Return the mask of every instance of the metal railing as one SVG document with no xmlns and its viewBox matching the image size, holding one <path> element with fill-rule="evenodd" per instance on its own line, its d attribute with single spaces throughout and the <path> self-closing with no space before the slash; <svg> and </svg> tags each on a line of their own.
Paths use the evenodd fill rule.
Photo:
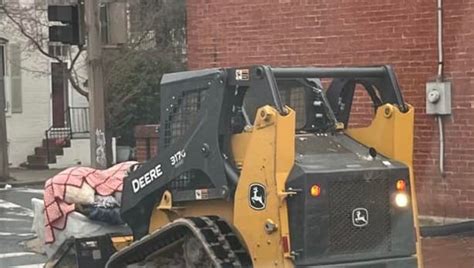
<svg viewBox="0 0 474 268">
<path fill-rule="evenodd" d="M 53 147 L 55 149 L 59 147 L 64 147 L 69 142 L 72 137 L 71 129 L 70 128 L 62 127 L 60 128 L 52 126 L 47 130 L 45 132 L 45 138 L 47 158 L 47 162 L 50 163 L 51 161 L 51 155 Z"/>
<path fill-rule="evenodd" d="M 70 128 L 71 132 L 71 138 L 73 138 L 75 133 L 76 134 L 84 134 L 89 133 L 89 108 L 87 107 L 70 107 L 66 110 L 66 114 L 68 122 L 67 127 Z"/>
<path fill-rule="evenodd" d="M 89 107 L 68 107 L 65 112 L 65 127 L 60 127 L 52 126 L 45 131 L 45 142 L 47 153 L 47 157 L 48 163 L 51 162 L 51 154 L 53 148 L 62 147 L 66 146 L 75 135 L 80 134 L 89 134 Z"/>
</svg>

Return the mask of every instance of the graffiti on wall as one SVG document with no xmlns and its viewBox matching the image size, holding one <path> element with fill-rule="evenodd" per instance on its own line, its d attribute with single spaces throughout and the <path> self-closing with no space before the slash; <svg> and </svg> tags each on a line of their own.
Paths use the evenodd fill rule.
<svg viewBox="0 0 474 268">
<path fill-rule="evenodd" d="M 101 129 L 96 129 L 96 162 L 98 167 L 104 168 L 107 166 L 105 146 L 106 146 L 106 140 L 104 131 L 100 130 Z"/>
</svg>

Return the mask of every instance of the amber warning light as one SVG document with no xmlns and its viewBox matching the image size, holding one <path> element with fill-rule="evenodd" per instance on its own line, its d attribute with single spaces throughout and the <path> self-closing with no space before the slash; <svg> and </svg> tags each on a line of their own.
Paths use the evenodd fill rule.
<svg viewBox="0 0 474 268">
<path fill-rule="evenodd" d="M 321 189 L 319 185 L 316 184 L 312 186 L 310 191 L 311 195 L 311 196 L 316 197 L 320 196 L 321 192 Z"/>
<path fill-rule="evenodd" d="M 397 180 L 396 185 L 396 189 L 400 191 L 405 191 L 406 189 L 406 182 L 403 180 Z"/>
</svg>

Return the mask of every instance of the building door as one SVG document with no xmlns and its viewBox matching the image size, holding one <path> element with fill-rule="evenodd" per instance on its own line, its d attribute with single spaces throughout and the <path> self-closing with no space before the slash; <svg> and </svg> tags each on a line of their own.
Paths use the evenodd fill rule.
<svg viewBox="0 0 474 268">
<path fill-rule="evenodd" d="M 67 66 L 66 63 L 52 63 L 51 68 L 52 94 L 52 111 L 53 127 L 65 127 L 67 118 L 66 117 L 66 112 L 68 100 L 68 94 L 67 96 L 68 89 L 67 85 L 68 85 L 66 77 L 66 70 Z"/>
</svg>

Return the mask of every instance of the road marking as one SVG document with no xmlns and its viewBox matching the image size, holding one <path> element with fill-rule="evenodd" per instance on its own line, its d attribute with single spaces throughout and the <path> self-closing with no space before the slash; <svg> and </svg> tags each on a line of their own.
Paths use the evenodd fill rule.
<svg viewBox="0 0 474 268">
<path fill-rule="evenodd" d="M 0 216 L 0 222 L 7 222 L 22 221 L 30 221 L 29 219 L 15 218 L 1 218 Z"/>
<path fill-rule="evenodd" d="M 26 193 L 43 194 L 44 192 L 44 190 L 42 189 L 29 189 L 23 188 L 25 189 L 18 189 L 15 191 L 19 192 Z"/>
<path fill-rule="evenodd" d="M 0 208 L 6 209 L 10 211 L 8 211 L 4 212 L 3 215 L 7 215 L 24 216 L 32 217 L 35 215 L 34 214 L 33 210 L 21 206 L 17 204 L 13 203 L 0 199 Z M 11 211 L 14 210 L 19 210 L 18 212 L 16 211 Z"/>
<path fill-rule="evenodd" d="M 34 215 L 33 211 L 22 211 L 18 212 L 14 211 L 7 211 L 3 213 L 1 213 L 5 216 L 12 216 L 29 217 L 34 217 Z"/>
<path fill-rule="evenodd" d="M 0 199 L 0 208 L 10 209 L 15 208 L 22 208 L 22 207 L 16 204 Z"/>
<path fill-rule="evenodd" d="M 10 266 L 13 268 L 43 268 L 44 266 L 44 264 L 40 264 L 41 263 L 37 264 L 32 264 L 26 265 L 14 266 Z"/>
<path fill-rule="evenodd" d="M 36 235 L 33 233 L 18 233 L 4 232 L 0 232 L 0 236 L 18 236 L 23 237 Z"/>
<path fill-rule="evenodd" d="M 32 255 L 36 255 L 35 253 L 31 252 L 13 252 L 9 253 L 0 253 L 0 259 L 5 258 L 17 257 L 21 256 Z"/>
</svg>

